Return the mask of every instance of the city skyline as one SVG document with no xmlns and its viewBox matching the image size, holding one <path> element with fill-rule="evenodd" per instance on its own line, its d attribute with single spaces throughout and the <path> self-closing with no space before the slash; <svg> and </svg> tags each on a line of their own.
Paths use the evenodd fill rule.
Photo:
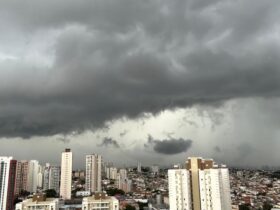
<svg viewBox="0 0 280 210">
<path fill-rule="evenodd" d="M 280 30 L 278 22 L 280 7 L 280 2 L 275 0 L 267 2 L 261 0 L 231 1 L 214 0 L 204 1 L 199 0 L 173 1 L 104 0 L 88 1 L 62 0 L 51 0 L 44 2 L 30 0 L 19 2 L 15 0 L 2 0 L 0 4 L 0 25 L 1 29 L 0 50 L 0 155 L 12 155 L 17 159 L 37 159 L 41 162 L 59 163 L 58 154 L 66 147 L 72 148 L 75 156 L 74 168 L 82 164 L 84 154 L 96 153 L 120 163 L 133 164 L 139 160 L 143 165 L 168 165 L 178 162 L 187 156 L 211 157 L 228 165 L 257 167 L 266 166 L 279 166 L 280 155 L 278 151 L 280 144 L 279 122 L 280 92 L 279 48 Z"/>
</svg>

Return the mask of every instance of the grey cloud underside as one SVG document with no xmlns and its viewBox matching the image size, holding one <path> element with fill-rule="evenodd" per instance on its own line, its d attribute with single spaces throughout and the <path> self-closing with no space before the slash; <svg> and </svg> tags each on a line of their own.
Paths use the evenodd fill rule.
<svg viewBox="0 0 280 210">
<path fill-rule="evenodd" d="M 34 33 L 55 31 L 59 34 L 54 39 L 54 44 L 49 46 L 53 61 L 51 65 L 38 65 L 20 58 L 14 59 L 0 59 L 0 137 L 14 137 L 18 136 L 26 138 L 36 135 L 43 136 L 83 131 L 103 127 L 105 122 L 123 117 L 136 118 L 145 113 L 156 114 L 163 110 L 191 106 L 197 104 L 219 104 L 229 99 L 252 97 L 280 97 L 280 58 L 279 38 L 272 32 L 278 29 L 277 21 L 280 7 L 279 1 L 264 2 L 260 0 L 236 1 L 183 1 L 179 0 L 169 1 L 149 0 L 145 1 L 131 0 L 101 0 L 93 1 L 51 0 L 43 3 L 35 0 L 21 1 L 5 0 L 0 2 L 0 26 L 8 28 L 4 37 L 8 37 L 12 27 L 19 31 L 18 36 L 26 37 L 28 43 L 32 43 Z M 5 52 L 11 54 L 17 50 L 8 45 Z M 8 41 L 0 39 L 0 44 Z M 13 39 L 9 45 L 13 46 Z"/>
<path fill-rule="evenodd" d="M 148 141 L 144 146 L 145 148 L 149 148 L 152 147 L 152 149 L 156 152 L 160 154 L 171 155 L 179 154 L 180 153 L 187 152 L 187 150 L 191 148 L 192 144 L 192 140 L 183 139 L 181 138 L 177 139 L 171 138 L 172 139 L 157 140 L 155 139 L 151 136 L 148 137 Z"/>
<path fill-rule="evenodd" d="M 103 147 L 107 147 L 111 146 L 115 148 L 119 148 L 120 147 L 117 141 L 109 137 L 105 137 L 102 142 L 102 143 L 97 146 Z"/>
</svg>

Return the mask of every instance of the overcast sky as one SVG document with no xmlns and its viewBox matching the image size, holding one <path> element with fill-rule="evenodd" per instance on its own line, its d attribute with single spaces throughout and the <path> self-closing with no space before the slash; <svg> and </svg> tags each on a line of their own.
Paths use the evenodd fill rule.
<svg viewBox="0 0 280 210">
<path fill-rule="evenodd" d="M 1 0 L 0 8 L 0 155 L 11 155 L 18 159 L 38 159 L 41 163 L 49 162 L 59 164 L 61 151 L 68 147 L 73 149 L 75 168 L 84 168 L 85 154 L 98 153 L 104 156 L 105 161 L 112 161 L 119 165 L 136 164 L 138 160 L 144 165 L 160 164 L 165 165 L 183 161 L 189 156 L 197 156 L 210 157 L 230 165 L 251 166 L 279 166 L 280 154 L 280 19 L 280 2 L 276 0 L 265 1 L 261 0 L 92 0 L 50 0 L 46 1 L 30 0 Z"/>
</svg>

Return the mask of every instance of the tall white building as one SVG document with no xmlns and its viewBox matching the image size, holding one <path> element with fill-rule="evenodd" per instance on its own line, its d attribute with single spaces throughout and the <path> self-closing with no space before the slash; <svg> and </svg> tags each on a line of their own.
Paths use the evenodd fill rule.
<svg viewBox="0 0 280 210">
<path fill-rule="evenodd" d="M 52 189 L 56 191 L 56 193 L 59 193 L 59 189 L 60 173 L 60 167 L 56 166 L 50 166 L 49 164 L 45 167 L 44 174 L 44 185 L 43 189 L 45 190 Z"/>
<path fill-rule="evenodd" d="M 30 160 L 28 163 L 28 169 L 27 186 L 27 191 L 29 192 L 33 192 L 34 194 L 37 190 L 38 180 L 39 166 L 39 162 L 36 160 Z"/>
<path fill-rule="evenodd" d="M 49 179 L 50 165 L 48 162 L 44 168 L 43 181 L 43 189 L 44 191 L 49 189 Z"/>
<path fill-rule="evenodd" d="M 127 170 L 125 169 L 120 169 L 119 172 L 121 180 L 122 179 L 126 179 L 127 177 Z"/>
<path fill-rule="evenodd" d="M 169 194 L 169 198 L 170 210 L 192 210 L 191 195 L 190 177 L 190 173 L 188 170 L 184 169 L 170 169 L 172 170 L 168 170 L 168 176 Z"/>
<path fill-rule="evenodd" d="M 61 173 L 60 192 L 60 197 L 64 199 L 71 199 L 71 195 L 72 179 L 72 153 L 70 149 L 66 149 L 64 150 L 66 151 L 62 152 L 61 165 Z"/>
<path fill-rule="evenodd" d="M 201 158 L 189 158 L 186 164 L 186 169 L 171 169 L 168 171 L 169 191 L 170 210 L 231 210 L 230 186 L 229 183 L 229 173 L 227 168 L 223 165 L 220 167 L 214 164 L 213 160 L 205 160 Z"/>
<path fill-rule="evenodd" d="M 110 179 L 116 180 L 118 175 L 118 171 L 117 168 L 113 167 L 111 167 L 110 170 Z"/>
<path fill-rule="evenodd" d="M 60 172 L 60 167 L 56 166 L 51 166 L 49 172 L 49 187 L 47 188 L 55 190 L 58 194 L 59 192 L 59 188 Z"/>
<path fill-rule="evenodd" d="M 85 185 L 85 189 L 86 191 L 95 192 L 101 192 L 102 170 L 102 157 L 101 155 L 93 154 L 91 155 L 86 155 L 86 172 Z"/>
<path fill-rule="evenodd" d="M 39 168 L 37 178 L 38 176 L 37 181 L 38 179 L 37 183 L 37 187 L 41 189 L 43 188 L 43 184 L 44 172 L 44 167 L 40 165 L 39 164 Z"/>
<path fill-rule="evenodd" d="M 137 165 L 137 172 L 140 173 L 142 172 L 142 169 L 141 162 L 138 162 Z"/>
<path fill-rule="evenodd" d="M 12 157 L 0 157 L 0 210 L 13 210 L 14 196 L 15 179 L 16 173 L 16 161 L 15 159 L 14 161 Z"/>
</svg>

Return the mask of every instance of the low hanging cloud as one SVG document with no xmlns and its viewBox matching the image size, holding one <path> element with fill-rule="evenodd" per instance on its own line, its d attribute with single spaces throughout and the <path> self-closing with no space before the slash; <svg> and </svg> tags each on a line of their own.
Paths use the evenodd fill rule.
<svg viewBox="0 0 280 210">
<path fill-rule="evenodd" d="M 182 139 L 184 138 L 174 139 L 169 139 L 157 140 L 153 138 L 153 137 L 149 135 L 148 140 L 148 142 L 143 146 L 147 148 L 153 147 L 151 148 L 156 152 L 160 154 L 171 155 L 173 155 L 181 153 L 186 152 L 191 148 L 192 144 L 192 140 Z"/>
<path fill-rule="evenodd" d="M 0 27 L 6 29 L 1 31 L 0 46 L 0 137 L 17 137 L 28 138 L 34 136 L 50 136 L 58 134 L 66 135 L 74 131 L 78 133 L 104 127 L 107 122 L 125 117 L 133 119 L 141 117 L 144 113 L 157 114 L 164 110 L 193 106 L 197 104 L 216 105 L 231 99 L 259 97 L 268 98 L 276 98 L 280 96 L 280 43 L 277 35 L 280 1 L 246 0 L 229 1 L 217 0 L 206 1 L 196 0 L 149 0 L 145 1 L 133 0 L 105 0 L 87 1 L 65 0 L 50 0 L 42 2 L 35 0 L 18 1 L 14 0 L 2 0 L 0 4 Z"/>
<path fill-rule="evenodd" d="M 103 139 L 102 143 L 97 146 L 101 147 L 109 147 L 120 148 L 120 147 L 117 141 L 109 137 L 107 137 Z"/>
<path fill-rule="evenodd" d="M 127 130 L 125 130 L 119 133 L 120 138 L 121 137 L 123 137 L 130 131 Z"/>
<path fill-rule="evenodd" d="M 214 152 L 219 153 L 223 152 L 222 151 L 222 149 L 218 146 L 216 146 L 213 148 Z"/>
</svg>

